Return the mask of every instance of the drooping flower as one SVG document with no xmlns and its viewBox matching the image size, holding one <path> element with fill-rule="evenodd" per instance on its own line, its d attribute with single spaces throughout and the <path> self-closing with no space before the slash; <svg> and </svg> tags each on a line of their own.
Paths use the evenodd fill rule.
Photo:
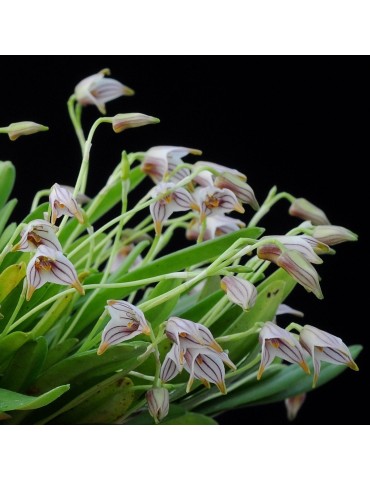
<svg viewBox="0 0 370 480">
<path fill-rule="evenodd" d="M 272 239 L 276 240 L 289 250 L 296 251 L 302 255 L 305 259 L 311 263 L 318 264 L 324 263 L 323 261 L 315 252 L 312 246 L 308 240 L 309 236 L 289 235 L 269 235 L 261 238 L 261 240 L 267 240 Z"/>
<path fill-rule="evenodd" d="M 225 369 L 224 364 L 219 354 L 210 350 L 206 350 L 191 348 L 186 350 L 184 368 L 190 375 L 186 390 L 188 392 L 189 392 L 195 378 L 199 379 L 208 389 L 211 383 L 215 384 L 222 394 L 226 394 L 225 375 Z"/>
<path fill-rule="evenodd" d="M 150 116 L 140 113 L 130 113 L 126 114 L 119 114 L 115 115 L 112 119 L 112 127 L 115 133 L 119 133 L 127 129 L 131 128 L 135 128 L 151 124 L 155 124 L 161 122 L 158 118 Z"/>
<path fill-rule="evenodd" d="M 148 410 L 150 414 L 153 418 L 156 424 L 164 419 L 168 415 L 169 407 L 169 393 L 167 389 L 163 388 L 152 388 L 146 392 L 146 398 L 148 405 Z"/>
<path fill-rule="evenodd" d="M 302 393 L 285 399 L 285 401 L 284 401 L 287 413 L 287 417 L 289 421 L 293 421 L 296 417 L 303 404 L 304 403 L 306 398 L 306 394 Z"/>
<path fill-rule="evenodd" d="M 215 340 L 209 329 L 203 325 L 198 323 L 176 317 L 172 317 L 168 320 L 165 332 L 167 336 L 173 343 L 171 350 L 166 356 L 162 365 L 160 377 L 162 381 L 166 382 L 172 379 L 185 368 L 190 374 L 187 391 L 189 391 L 195 377 L 208 387 L 210 383 L 216 384 L 222 393 L 226 393 L 226 389 L 224 380 L 225 374 L 224 363 L 233 369 L 237 368 Z"/>
<path fill-rule="evenodd" d="M 78 279 L 78 277 L 74 266 L 61 252 L 45 246 L 46 245 L 41 245 L 36 251 L 34 256 L 30 261 L 27 267 L 26 275 L 28 284 L 26 299 L 30 300 L 35 290 L 41 287 L 46 283 L 49 282 L 61 285 L 69 285 L 73 287 L 82 295 L 85 293 L 83 287 Z"/>
<path fill-rule="evenodd" d="M 255 286 L 247 280 L 234 276 L 225 276 L 221 281 L 221 287 L 226 293 L 229 300 L 239 306 L 244 310 L 248 310 L 253 307 L 256 301 L 257 297 L 257 290 Z"/>
<path fill-rule="evenodd" d="M 213 239 L 219 236 L 233 232 L 237 231 L 241 228 L 245 227 L 245 223 L 235 218 L 229 217 L 224 214 L 217 215 L 211 215 L 207 217 L 206 222 L 206 229 L 204 233 L 203 239 L 206 240 Z M 189 240 L 197 240 L 201 231 L 201 226 L 200 219 L 196 217 L 190 224 L 186 231 L 186 238 Z"/>
<path fill-rule="evenodd" d="M 48 127 L 31 121 L 21 121 L 23 122 L 18 122 L 10 124 L 6 129 L 3 129 L 5 133 L 8 133 L 10 140 L 14 141 L 20 137 L 20 136 L 34 134 L 43 131 L 48 131 L 49 129 Z"/>
<path fill-rule="evenodd" d="M 320 242 L 330 246 L 336 245 L 348 241 L 357 241 L 358 237 L 356 234 L 344 227 L 332 225 L 319 225 L 314 228 L 312 234 L 313 238 Z"/>
<path fill-rule="evenodd" d="M 86 78 L 79 82 L 75 88 L 75 95 L 78 102 L 83 106 L 90 105 L 95 105 L 103 115 L 106 113 L 105 103 L 125 95 L 126 96 L 130 96 L 134 94 L 133 90 L 114 79 L 109 78 L 105 78 L 106 75 L 110 75 L 110 70 L 106 68 L 97 73 Z"/>
<path fill-rule="evenodd" d="M 194 201 L 192 196 L 185 188 L 177 188 L 173 191 L 170 191 L 177 186 L 173 183 L 161 183 L 152 189 L 151 194 L 152 198 L 160 197 L 155 202 L 150 205 L 150 211 L 154 221 L 155 231 L 157 235 L 160 235 L 164 222 L 175 212 L 190 210 L 191 206 Z"/>
<path fill-rule="evenodd" d="M 197 188 L 194 193 L 194 199 L 195 201 L 192 208 L 200 213 L 200 222 L 202 222 L 210 215 L 221 215 L 225 213 L 229 213 L 234 210 L 240 213 L 244 213 L 244 208 L 238 201 L 234 193 L 228 189 L 221 189 L 214 187 L 206 187 L 202 188 Z"/>
<path fill-rule="evenodd" d="M 110 346 L 117 344 L 130 339 L 142 333 L 146 335 L 150 335 L 150 328 L 143 313 L 140 309 L 128 302 L 115 300 L 108 300 L 107 302 L 108 306 L 106 308 L 112 319 L 107 324 L 102 333 L 102 337 L 100 345 L 97 352 L 99 356 L 104 353 Z"/>
<path fill-rule="evenodd" d="M 313 292 L 317 298 L 322 299 L 323 297 L 319 281 L 319 277 L 317 272 L 310 262 L 303 257 L 302 254 L 295 250 L 289 250 L 286 246 L 284 252 L 276 244 L 266 244 L 258 247 L 257 250 L 257 254 L 259 258 L 270 261 L 282 268 L 307 290 L 309 292 Z"/>
<path fill-rule="evenodd" d="M 235 169 L 219 164 L 212 162 L 202 160 L 195 162 L 195 166 L 208 167 L 210 167 L 221 175 L 226 174 L 233 175 L 233 176 L 238 178 L 241 180 L 246 181 L 247 179 L 246 175 Z"/>
<path fill-rule="evenodd" d="M 199 150 L 185 147 L 167 146 L 157 146 L 150 148 L 146 153 L 141 168 L 143 172 L 150 176 L 154 183 L 157 183 L 169 181 L 177 183 L 190 174 L 190 170 L 186 167 L 180 168 L 183 163 L 182 158 L 189 154 L 198 155 L 203 153 Z M 178 169 L 178 171 L 169 178 L 174 169 Z"/>
<path fill-rule="evenodd" d="M 319 208 L 304 198 L 296 198 L 289 208 L 289 214 L 302 219 L 311 221 L 313 225 L 330 225 L 330 222 L 327 217 L 325 213 Z"/>
<path fill-rule="evenodd" d="M 215 340 L 211 332 L 208 328 L 201 324 L 177 317 L 170 317 L 167 322 L 165 332 L 167 336 L 171 341 L 179 346 L 183 350 L 190 348 L 198 348 L 205 347 L 213 350 L 217 352 L 221 352 L 223 351 L 220 345 Z"/>
<path fill-rule="evenodd" d="M 28 224 L 26 228 L 22 230 L 20 242 L 13 247 L 12 251 L 20 251 L 27 252 L 34 251 L 42 245 L 44 245 L 55 250 L 62 251 L 62 247 L 55 233 L 58 229 L 56 226 L 45 220 L 33 220 Z"/>
<path fill-rule="evenodd" d="M 214 186 L 221 189 L 226 188 L 234 192 L 234 193 L 240 202 L 250 205 L 254 210 L 259 210 L 259 205 L 257 201 L 253 190 L 251 186 L 237 176 L 230 173 L 226 172 L 221 175 L 215 178 Z"/>
<path fill-rule="evenodd" d="M 169 351 L 166 356 L 162 364 L 161 368 L 160 377 L 162 382 L 166 383 L 173 379 L 178 374 L 182 371 L 183 367 L 184 359 L 184 351 L 182 350 L 180 355 L 180 348 L 178 344 L 174 343 Z"/>
<path fill-rule="evenodd" d="M 51 223 L 54 224 L 58 218 L 64 215 L 71 217 L 75 217 L 80 224 L 84 223 L 84 218 L 82 210 L 78 205 L 76 200 L 68 189 L 60 186 L 58 183 L 55 183 L 51 189 L 49 197 L 50 204 L 52 213 L 51 216 Z"/>
<path fill-rule="evenodd" d="M 333 364 L 346 365 L 353 370 L 358 371 L 358 367 L 354 361 L 348 348 L 340 338 L 326 332 L 310 325 L 305 325 L 301 331 L 299 339 L 300 343 L 311 356 L 313 361 L 314 371 L 313 387 L 315 387 L 320 373 L 321 360 Z"/>
<path fill-rule="evenodd" d="M 300 344 L 296 339 L 294 335 L 278 326 L 272 322 L 268 321 L 264 325 L 261 330 L 259 336 L 259 341 L 262 347 L 261 356 L 261 361 L 257 376 L 258 381 L 265 370 L 272 362 L 277 357 L 281 358 L 289 362 L 298 364 L 306 373 L 310 373 L 309 368 L 304 358 L 305 354 Z"/>
</svg>

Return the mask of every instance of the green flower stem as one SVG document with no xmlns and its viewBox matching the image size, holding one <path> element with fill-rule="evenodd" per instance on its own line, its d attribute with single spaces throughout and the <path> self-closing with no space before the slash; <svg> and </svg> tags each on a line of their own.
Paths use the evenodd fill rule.
<svg viewBox="0 0 370 480">
<path fill-rule="evenodd" d="M 50 189 L 46 189 L 38 191 L 34 197 L 31 207 L 30 212 L 31 214 L 38 206 L 41 198 L 46 197 L 48 197 L 50 193 Z"/>
<path fill-rule="evenodd" d="M 26 293 L 27 287 L 27 283 L 26 278 L 23 283 L 23 286 L 21 294 L 19 298 L 16 306 L 9 320 L 5 326 L 4 329 L 0 335 L 0 338 L 5 337 L 10 330 L 12 330 L 12 326 L 15 319 L 25 300 Z"/>
<path fill-rule="evenodd" d="M 230 372 L 225 375 L 225 378 L 228 379 L 241 375 L 248 371 L 259 363 L 261 358 L 261 354 L 257 354 L 255 358 L 242 367 L 237 369 L 237 370 Z"/>
<path fill-rule="evenodd" d="M 22 223 L 16 227 L 16 228 L 13 234 L 9 240 L 7 245 L 4 248 L 0 255 L 0 267 L 6 255 L 10 252 L 13 247 L 13 243 L 18 236 L 21 232 L 23 228 L 27 226 L 26 224 Z"/>
<path fill-rule="evenodd" d="M 84 289 L 87 290 L 118 288 L 126 287 L 143 286 L 152 283 L 156 283 L 163 280 L 179 278 L 183 279 L 199 276 L 199 272 L 175 272 L 145 279 L 129 282 L 100 284 L 92 284 L 84 285 Z M 13 330 L 26 320 L 36 313 L 43 310 L 46 307 L 53 303 L 62 296 L 75 291 L 73 287 L 58 293 L 36 306 L 20 318 L 11 326 L 10 330 Z"/>
<path fill-rule="evenodd" d="M 287 331 L 295 330 L 300 333 L 303 328 L 301 325 L 294 322 L 291 322 L 286 328 Z"/>
<path fill-rule="evenodd" d="M 81 148 L 83 153 L 85 142 L 85 138 L 84 133 L 81 126 L 81 105 L 77 104 L 76 109 L 75 110 L 75 106 L 76 98 L 74 94 L 70 96 L 70 97 L 67 103 L 68 111 L 71 120 Z"/>
<path fill-rule="evenodd" d="M 201 224 L 201 226 L 198 237 L 197 242 L 198 243 L 202 243 L 203 241 L 207 226 L 207 218 L 204 218 L 204 219 Z"/>
<path fill-rule="evenodd" d="M 131 376 L 135 377 L 148 381 L 152 383 L 154 381 L 155 377 L 153 376 L 143 374 L 139 372 L 134 371 L 130 371 L 128 375 Z"/>
<path fill-rule="evenodd" d="M 286 192 L 282 192 L 276 195 L 276 187 L 274 186 L 270 191 L 260 208 L 252 218 L 249 223 L 247 227 L 252 227 L 258 225 L 259 221 L 268 213 L 273 205 L 282 199 L 287 199 L 290 203 L 294 203 L 295 197 L 290 194 Z"/>
<path fill-rule="evenodd" d="M 157 248 L 161 238 L 161 235 L 156 235 L 154 238 L 154 239 L 151 244 L 150 248 L 146 255 L 141 264 L 141 266 L 145 266 L 146 265 L 154 259 L 157 251 Z"/>
<path fill-rule="evenodd" d="M 253 327 L 243 332 L 237 333 L 216 338 L 216 341 L 222 344 L 222 343 L 231 341 L 235 340 L 239 340 L 249 336 L 256 333 L 261 329 L 257 326 L 253 326 Z"/>
</svg>

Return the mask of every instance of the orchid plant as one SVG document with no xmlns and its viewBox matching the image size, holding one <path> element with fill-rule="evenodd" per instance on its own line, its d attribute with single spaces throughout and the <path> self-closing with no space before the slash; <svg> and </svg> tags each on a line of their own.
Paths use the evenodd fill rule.
<svg viewBox="0 0 370 480">
<path fill-rule="evenodd" d="M 362 346 L 347 347 L 340 338 L 313 325 L 280 322 L 281 315 L 290 314 L 302 319 L 303 313 L 283 303 L 298 283 L 319 299 L 323 298 L 317 267 L 338 243 L 357 240 L 356 234 L 341 226 L 332 225 L 323 211 L 305 199 L 272 188 L 260 205 L 245 174 L 228 166 L 197 159 L 202 153 L 199 149 L 176 146 L 155 146 L 144 152 L 117 152 L 117 165 L 101 190 L 94 195 L 89 191 L 90 153 L 95 132 L 103 122 L 110 124 L 115 132 L 157 123 L 157 118 L 138 113 L 99 117 L 86 134 L 82 126 L 82 110 L 91 104 L 106 116 L 106 103 L 123 95 L 132 95 L 134 90 L 109 77 L 106 69 L 79 82 L 68 102 L 68 111 L 81 148 L 81 167 L 74 186 L 59 185 L 58 178 L 51 178 L 49 188 L 36 193 L 29 213 L 21 223 L 9 222 L 16 201 L 9 199 L 15 179 L 15 169 L 11 162 L 0 162 L 0 421 L 10 424 L 136 424 L 155 423 L 178 424 L 212 424 L 222 411 L 253 405 L 285 401 L 289 418 L 294 418 L 310 390 L 330 381 L 347 367 L 358 370 L 355 360 Z M 267 235 L 259 223 L 280 199 L 289 202 L 289 215 L 299 219 L 289 232 Z M 11 139 L 48 130 L 45 126 L 24 120 L 0 129 Z M 165 247 L 186 236 L 188 246 L 165 254 Z M 148 185 L 146 193 L 140 198 L 137 187 Z M 111 213 L 118 205 L 122 211 L 116 216 Z"/>
</svg>

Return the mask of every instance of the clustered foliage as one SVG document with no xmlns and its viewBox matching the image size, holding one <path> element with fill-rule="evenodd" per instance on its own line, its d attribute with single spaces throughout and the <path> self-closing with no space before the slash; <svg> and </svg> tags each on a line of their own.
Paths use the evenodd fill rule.
<svg viewBox="0 0 370 480">
<path fill-rule="evenodd" d="M 10 197 L 15 178 L 15 167 L 9 162 L 0 162 L 0 420 L 5 423 L 50 424 L 170 423 L 175 424 L 211 424 L 220 412 L 248 405 L 285 401 L 290 420 L 296 415 L 309 390 L 332 379 L 347 367 L 358 370 L 355 360 L 361 346 L 347 347 L 339 338 L 314 326 L 291 323 L 286 329 L 278 326 L 277 316 L 287 314 L 302 317 L 302 313 L 283 303 L 298 283 L 319 299 L 323 297 L 316 267 L 337 243 L 356 240 L 356 235 L 344 227 L 332 225 L 323 211 L 307 200 L 272 188 L 260 206 L 244 174 L 228 166 L 201 160 L 186 164 L 190 156 L 200 156 L 203 152 L 193 148 L 170 146 L 154 146 L 145 152 L 121 153 L 119 162 L 101 190 L 92 197 L 86 196 L 92 141 L 95 131 L 103 123 L 111 124 L 114 132 L 157 123 L 158 119 L 139 113 L 98 117 L 86 137 L 81 120 L 83 107 L 94 104 L 104 116 L 107 102 L 123 95 L 133 95 L 133 90 L 116 80 L 106 77 L 110 72 L 106 69 L 81 81 L 68 101 L 68 110 L 80 144 L 82 156 L 81 168 L 74 186 L 64 186 L 51 179 L 51 187 L 36 193 L 28 216 L 19 224 L 9 222 L 15 203 Z M 304 221 L 285 234 L 267 235 L 258 223 L 280 199 L 289 201 L 289 214 Z M 44 126 L 26 120 L 0 128 L 11 140 L 48 129 Z M 162 252 L 167 245 L 176 245 L 176 237 L 185 235 L 190 245 L 167 255 Z M 137 186 L 152 183 L 144 197 L 138 198 Z M 115 217 L 110 213 L 119 204 L 122 212 Z M 139 212 L 146 212 L 144 219 L 137 220 Z M 233 217 L 234 212 L 245 215 L 243 219 Z"/>
</svg>

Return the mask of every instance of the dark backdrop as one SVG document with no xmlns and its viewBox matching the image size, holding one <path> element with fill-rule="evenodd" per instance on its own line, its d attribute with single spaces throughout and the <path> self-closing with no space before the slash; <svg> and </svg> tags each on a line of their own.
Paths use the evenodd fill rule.
<svg viewBox="0 0 370 480">
<path fill-rule="evenodd" d="M 134 111 L 159 116 L 161 124 L 114 135 L 107 126 L 100 127 L 95 137 L 92 153 L 92 175 L 89 180 L 88 192 L 94 194 L 119 160 L 119 153 L 124 147 L 129 151 L 144 150 L 155 145 L 182 145 L 202 149 L 206 160 L 229 165 L 245 172 L 260 202 L 273 184 L 298 196 L 304 196 L 325 210 L 332 223 L 346 226 L 360 234 L 360 243 L 338 245 L 336 258 L 330 258 L 319 268 L 325 300 L 321 302 L 298 286 L 290 300 L 291 305 L 304 311 L 307 322 L 320 326 L 343 338 L 345 342 L 369 344 L 366 332 L 369 319 L 367 281 L 362 287 L 359 276 L 368 265 L 365 249 L 366 241 L 365 223 L 368 218 L 368 187 L 362 167 L 369 157 L 364 138 L 368 138 L 367 101 L 365 94 L 365 70 L 360 67 L 345 67 L 341 61 L 330 62 L 330 68 L 316 62 L 250 57 L 55 57 L 2 57 L 0 125 L 22 120 L 31 120 L 48 125 L 51 131 L 13 142 L 0 135 L 1 159 L 11 159 L 17 166 L 17 182 L 15 193 L 21 202 L 14 214 L 19 221 L 25 213 L 36 190 L 50 187 L 52 183 L 72 184 L 78 172 L 80 156 L 77 141 L 69 123 L 65 102 L 79 80 L 105 67 L 111 67 L 113 77 L 135 89 L 136 95 L 130 98 L 122 98 L 108 104 L 108 114 Z M 348 371 L 331 383 L 311 393 L 298 419 L 302 423 L 368 423 L 368 411 L 364 388 L 369 355 L 366 349 L 358 359 L 360 373 Z M 219 418 L 220 422 L 243 424 L 286 423 L 283 404 L 265 407 L 251 408 L 225 414 Z M 287 204 L 283 203 L 263 222 L 271 233 L 282 233 L 297 223 L 286 215 Z M 89 126 L 99 113 L 93 106 L 84 111 L 85 125 Z"/>
</svg>

